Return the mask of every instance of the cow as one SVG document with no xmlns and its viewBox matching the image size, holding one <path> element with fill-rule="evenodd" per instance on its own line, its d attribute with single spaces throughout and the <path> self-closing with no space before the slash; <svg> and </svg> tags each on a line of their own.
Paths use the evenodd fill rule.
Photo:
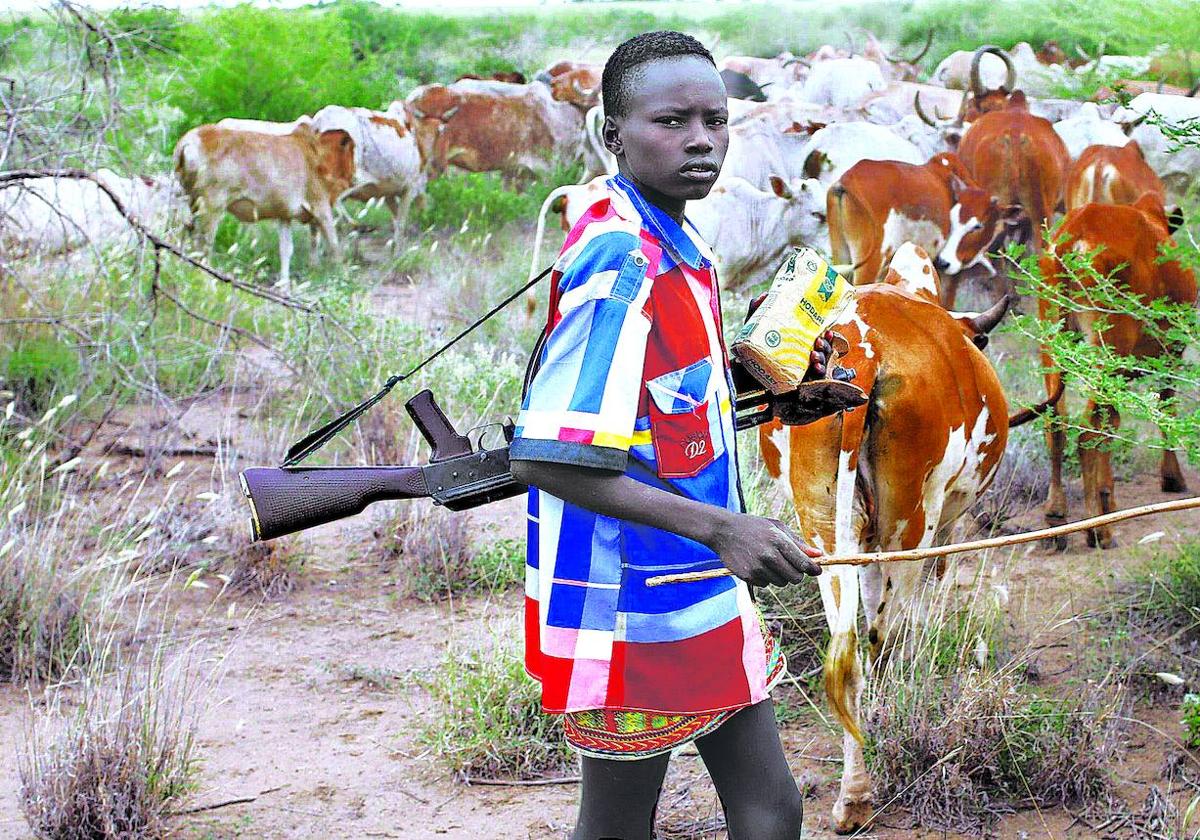
<svg viewBox="0 0 1200 840">
<path fill-rule="evenodd" d="M 800 96 L 804 101 L 841 108 L 850 108 L 858 105 L 872 93 L 884 90 L 887 86 L 878 64 L 862 57 L 852 57 L 818 62 L 814 64 L 803 84 Z"/>
<path fill-rule="evenodd" d="M 773 58 L 765 58 L 746 56 L 728 56 L 717 62 L 718 71 L 729 70 L 746 76 L 761 88 L 768 89 L 781 89 L 789 87 L 801 81 L 808 72 L 809 62 L 788 52 L 784 52 Z"/>
<path fill-rule="evenodd" d="M 589 70 L 599 74 L 603 71 L 603 65 L 567 59 L 557 61 L 535 74 L 535 81 L 548 85 L 552 83 L 553 79 L 563 74 L 581 70 Z"/>
<path fill-rule="evenodd" d="M 585 111 L 599 104 L 601 90 L 602 68 L 587 66 L 572 69 L 552 77 L 550 83 L 551 95 L 554 100 L 571 104 Z"/>
<path fill-rule="evenodd" d="M 195 232 L 208 251 L 212 248 L 219 221 L 227 210 L 245 224 L 270 219 L 279 221 L 280 285 L 287 290 L 290 284 L 290 261 L 293 250 L 291 221 L 317 226 L 336 258 L 341 256 L 333 220 L 333 207 L 339 196 L 354 184 L 354 139 L 342 129 L 318 132 L 306 124 L 298 124 L 289 134 L 281 136 L 227 129 L 212 125 L 203 125 L 185 132 L 174 148 L 173 161 L 177 177 L 189 199 Z"/>
<path fill-rule="evenodd" d="M 793 504 L 804 539 L 830 555 L 921 548 L 949 542 L 955 523 L 991 483 L 1006 447 L 1009 426 L 1026 418 L 1009 418 L 1006 398 L 995 371 L 976 346 L 1003 314 L 1007 299 L 985 314 L 955 316 L 938 305 L 938 276 L 925 252 L 909 243 L 897 250 L 884 283 L 857 287 L 851 303 L 830 327 L 850 345 L 838 363 L 855 371 L 854 381 L 871 397 L 866 406 L 804 426 L 783 426 L 777 420 L 759 427 L 758 438 L 766 471 Z M 927 570 L 914 562 L 864 566 L 830 566 L 817 578 L 832 640 L 823 666 L 827 700 L 842 724 L 844 762 L 840 791 L 833 808 L 833 827 L 842 834 L 864 826 L 872 815 L 871 781 L 864 762 L 859 704 L 864 681 L 856 629 L 861 594 L 872 661 L 894 646 L 905 607 L 913 601 Z"/>
<path fill-rule="evenodd" d="M 486 76 L 471 73 L 460 75 L 455 81 L 470 80 L 489 80 L 521 85 L 527 84 L 527 80 L 524 74 L 518 71 L 496 71 Z"/>
<path fill-rule="evenodd" d="M 947 277 L 980 263 L 990 269 L 986 256 L 988 247 L 1002 230 L 1005 223 L 1016 219 L 1019 207 L 1002 208 L 996 199 L 976 184 L 956 155 L 942 152 L 921 165 L 890 161 L 863 160 L 855 164 L 828 190 L 827 213 L 833 262 L 851 265 L 856 286 L 881 280 L 897 251 L 908 242 L 936 255 L 935 264 L 942 279 L 945 306 L 953 305 L 958 280 L 947 282 Z"/>
<path fill-rule="evenodd" d="M 1095 145 L 1123 146 L 1129 139 L 1120 126 L 1112 121 L 1103 117 L 1100 109 L 1094 102 L 1083 103 L 1076 116 L 1054 122 L 1054 130 L 1063 140 L 1069 155 L 1073 159 L 1077 158 L 1087 147 Z"/>
<path fill-rule="evenodd" d="M 1125 107 L 1118 108 L 1112 115 L 1113 121 L 1123 126 L 1131 138 L 1137 140 L 1147 162 L 1163 181 L 1169 202 L 1183 204 L 1189 192 L 1194 186 L 1200 173 L 1200 147 L 1180 144 L 1166 137 L 1154 121 L 1159 120 L 1177 129 L 1200 124 L 1200 99 L 1152 93 L 1145 93 L 1136 97 Z M 1156 120 L 1147 120 L 1147 115 L 1153 115 Z"/>
<path fill-rule="evenodd" d="M 892 81 L 882 90 L 869 95 L 860 102 L 858 106 L 869 121 L 881 124 L 893 123 L 907 115 L 915 115 L 922 106 L 945 119 L 952 119 L 961 109 L 964 94 L 960 91 L 931 85 L 905 81 Z"/>
<path fill-rule="evenodd" d="M 978 48 L 972 52 L 956 51 L 942 61 L 930 77 L 930 82 L 950 88 L 972 90 L 981 84 L 987 89 L 992 90 L 1004 87 L 1010 92 L 1015 89 L 1019 77 L 1022 89 L 1029 95 L 1045 96 L 1072 78 L 1069 68 L 1056 64 L 1043 64 L 1028 42 L 1020 42 L 1007 51 L 991 45 Z"/>
<path fill-rule="evenodd" d="M 102 168 L 91 174 L 94 180 L 62 177 L 42 177 L 6 182 L 0 189 L 0 251 L 10 256 L 62 253 L 85 246 L 103 248 L 131 243 L 137 238 L 134 228 L 100 185 L 112 192 L 131 219 L 152 230 L 162 230 L 175 212 L 182 209 L 182 193 L 171 177 L 120 176 L 111 170 Z"/>
<path fill-rule="evenodd" d="M 399 249 L 409 210 L 414 200 L 423 199 L 429 176 L 402 102 L 393 102 L 386 112 L 339 106 L 326 106 L 311 117 L 311 125 L 319 132 L 342 129 L 354 140 L 355 176 L 352 186 L 342 198 L 361 200 L 383 199 L 392 216 L 392 249 Z"/>
<path fill-rule="evenodd" d="M 1146 162 L 1136 141 L 1130 140 L 1122 146 L 1102 145 L 1089 146 L 1072 164 L 1067 172 L 1065 190 L 1065 204 L 1068 211 L 1089 203 L 1108 204 L 1133 204 L 1143 195 L 1149 193 L 1165 206 L 1166 196 L 1162 182 Z"/>
<path fill-rule="evenodd" d="M 895 160 L 915 164 L 923 163 L 927 159 L 914 144 L 899 137 L 888 128 L 868 123 L 834 123 L 812 133 L 800 155 L 803 174 L 816 178 L 826 185 L 830 185 L 842 177 L 846 170 L 861 160 Z"/>
<path fill-rule="evenodd" d="M 498 82 L 466 80 L 449 85 L 431 84 L 416 88 L 405 101 L 420 153 L 430 174 L 441 174 L 449 165 L 471 172 L 498 171 L 509 177 L 548 171 L 556 164 L 579 160 L 585 151 L 584 116 L 573 104 L 553 100 L 548 86 L 542 84 L 518 85 Z"/>
<path fill-rule="evenodd" d="M 825 207 L 825 188 L 814 179 L 770 177 L 765 190 L 741 178 L 731 178 L 723 176 L 705 198 L 687 203 L 687 218 L 713 250 L 717 261 L 717 275 L 722 288 L 736 289 L 765 276 L 776 268 L 789 248 L 812 244 L 824 235 Z M 530 273 L 530 280 L 539 268 L 540 250 L 547 212 L 560 212 L 563 231 L 569 231 L 589 207 L 606 195 L 605 177 L 599 177 L 586 184 L 562 186 L 551 192 L 543 204 L 538 219 Z M 533 290 L 526 297 L 527 312 L 531 317 L 541 297 Z"/>
<path fill-rule="evenodd" d="M 1146 192 L 1132 205 L 1086 204 L 1067 213 L 1054 244 L 1039 258 L 1040 275 L 1059 294 L 1087 302 L 1094 280 L 1086 271 L 1073 274 L 1063 266 L 1064 253 L 1091 254 L 1091 266 L 1100 276 L 1113 277 L 1119 289 L 1147 301 L 1162 299 L 1192 307 L 1198 298 L 1195 273 L 1173 260 L 1159 262 L 1161 248 L 1171 241 L 1166 213 L 1158 196 Z M 1121 356 L 1143 357 L 1182 353 L 1183 347 L 1166 347 L 1150 336 L 1136 316 L 1120 313 L 1102 313 L 1090 307 L 1064 313 L 1046 296 L 1039 301 L 1039 318 L 1081 334 L 1089 343 Z M 1114 408 L 1100 404 L 1091 396 L 1084 414 L 1088 429 L 1080 436 L 1079 457 L 1083 480 L 1084 506 L 1089 517 L 1111 512 L 1117 508 L 1110 452 L 1098 446 L 1121 422 Z M 1062 417 L 1066 405 L 1062 393 L 1063 375 L 1056 367 L 1047 347 L 1042 349 L 1046 393 L 1059 395 L 1054 402 L 1047 437 L 1051 465 L 1050 486 L 1044 511 L 1048 524 L 1065 523 L 1068 511 L 1062 480 L 1065 433 Z M 1163 492 L 1181 492 L 1187 489 L 1175 452 L 1164 449 L 1159 470 Z M 1116 544 L 1110 525 L 1088 530 L 1087 545 L 1108 549 Z M 1160 395 L 1167 403 L 1174 397 L 1173 390 L 1163 390 Z M 1060 551 L 1068 547 L 1065 537 L 1055 541 Z"/>
<path fill-rule="evenodd" d="M 1065 145 L 1048 120 L 1030 114 L 1023 92 L 1018 90 L 1008 96 L 1004 109 L 984 112 L 968 128 L 959 144 L 958 155 L 977 183 L 1004 205 L 1021 205 L 1028 226 L 1026 236 L 1035 250 L 1040 250 L 1040 231 L 1059 205 L 1070 157 Z"/>
<path fill-rule="evenodd" d="M 894 57 L 888 54 L 873 33 L 866 32 L 866 45 L 863 50 L 863 57 L 878 64 L 885 81 L 890 82 L 899 81 L 916 82 L 919 73 L 916 65 L 926 55 L 932 44 L 934 31 L 931 27 L 927 32 L 925 44 L 917 54 L 908 59 Z"/>
</svg>

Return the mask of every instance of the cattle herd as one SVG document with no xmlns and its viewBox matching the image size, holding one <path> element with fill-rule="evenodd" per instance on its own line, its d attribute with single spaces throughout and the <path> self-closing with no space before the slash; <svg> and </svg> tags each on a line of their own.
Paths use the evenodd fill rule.
<svg viewBox="0 0 1200 840">
<path fill-rule="evenodd" d="M 1086 254 L 1135 294 L 1195 306 L 1196 278 L 1176 262 L 1156 259 L 1178 222 L 1178 208 L 1200 171 L 1200 148 L 1175 148 L 1160 126 L 1200 119 L 1198 92 L 1129 81 L 1130 104 L 1054 98 L 1048 93 L 1087 72 L 1151 73 L 1157 57 L 1103 56 L 1071 62 L 1055 42 L 952 53 L 920 84 L 914 62 L 893 57 L 869 34 L 859 50 L 825 46 L 807 55 L 726 58 L 718 63 L 730 94 L 730 152 L 710 196 L 688 206 L 689 218 L 715 251 L 722 285 L 733 290 L 768 277 L 789 248 L 804 244 L 825 252 L 863 288 L 838 325 L 850 349 L 843 361 L 871 395 L 870 409 L 803 427 L 763 426 L 759 438 L 766 466 L 793 501 L 807 539 L 838 553 L 925 547 L 948 540 L 955 521 L 989 485 L 1004 451 L 1010 424 L 1064 410 L 1062 378 L 1046 355 L 1046 402 L 1011 418 L 997 375 L 979 349 L 1013 297 L 992 255 L 1005 241 L 1021 241 L 1039 255 L 1043 276 L 1070 296 L 1087 292 L 1062 266 L 1066 250 Z M 285 124 L 230 118 L 186 132 L 173 155 L 177 181 L 103 176 L 148 225 L 182 187 L 200 243 L 209 248 L 225 211 L 242 221 L 279 220 L 282 284 L 288 284 L 292 221 L 311 225 L 337 254 L 336 210 L 343 199 L 384 201 L 393 215 L 393 245 L 401 244 L 409 208 L 446 169 L 499 172 L 518 189 L 530 174 L 578 163 L 582 177 L 550 192 L 539 215 L 531 277 L 551 211 L 567 230 L 591 204 L 616 165 L 601 143 L 600 65 L 560 60 L 531 81 L 511 76 L 423 85 L 382 111 L 333 105 Z M 863 825 L 871 813 L 870 786 L 863 761 L 858 707 L 863 678 L 855 632 L 861 599 L 874 655 L 891 645 L 900 605 L 914 594 L 923 570 L 892 563 L 890 567 L 836 568 L 818 578 L 833 641 L 826 663 L 827 694 L 845 729 L 845 768 L 834 817 L 840 831 Z M 59 250 L 118 231 L 90 183 L 42 180 L 0 206 L 8 220 L 6 246 Z M 1039 314 L 1130 356 L 1180 351 L 1153 343 L 1133 317 L 1114 315 L 1102 330 L 1087 313 L 1066 315 L 1042 301 Z M 1105 450 L 1081 449 L 1086 513 L 1114 510 L 1113 473 Z M 1063 427 L 1049 423 L 1052 476 L 1045 517 L 1061 523 L 1068 515 L 1062 481 Z M 996 302 L 982 315 L 951 312 L 961 277 L 989 278 Z M 1162 489 L 1180 491 L 1186 483 L 1173 452 L 1163 453 Z M 1117 419 L 1110 407 L 1089 403 L 1085 418 L 1094 430 Z M 1110 530 L 1095 529 L 1088 542 L 1104 548 L 1114 544 Z M 1042 228 L 1060 219 L 1062 236 L 1046 246 Z"/>
</svg>

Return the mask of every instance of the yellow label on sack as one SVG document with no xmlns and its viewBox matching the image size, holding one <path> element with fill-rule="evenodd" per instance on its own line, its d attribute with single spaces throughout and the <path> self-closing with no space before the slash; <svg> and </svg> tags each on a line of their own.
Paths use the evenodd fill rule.
<svg viewBox="0 0 1200 840">
<path fill-rule="evenodd" d="M 739 332 L 730 349 L 765 387 L 777 395 L 791 391 L 799 385 L 807 369 L 811 352 L 818 337 L 841 312 L 851 299 L 851 287 L 821 256 L 810 248 L 794 250 L 777 272 L 766 298 Z"/>
</svg>

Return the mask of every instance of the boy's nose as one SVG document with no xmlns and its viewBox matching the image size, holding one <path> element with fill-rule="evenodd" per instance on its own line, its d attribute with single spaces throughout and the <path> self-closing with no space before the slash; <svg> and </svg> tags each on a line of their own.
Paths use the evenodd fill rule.
<svg viewBox="0 0 1200 840">
<path fill-rule="evenodd" d="M 700 127 L 692 132 L 689 138 L 685 149 L 688 153 L 695 154 L 704 154 L 713 150 L 714 144 L 706 128 Z"/>
</svg>

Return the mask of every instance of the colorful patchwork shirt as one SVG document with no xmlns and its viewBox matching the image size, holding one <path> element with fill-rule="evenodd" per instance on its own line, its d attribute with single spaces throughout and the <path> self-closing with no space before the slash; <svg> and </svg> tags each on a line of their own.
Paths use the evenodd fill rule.
<svg viewBox="0 0 1200 840">
<path fill-rule="evenodd" d="M 636 480 L 729 510 L 743 511 L 737 466 L 730 381 L 712 253 L 688 221 L 682 226 L 646 200 L 629 180 L 619 175 L 607 180 L 608 195 L 591 206 L 570 232 L 553 270 L 546 340 L 539 367 L 525 397 L 510 451 L 512 459 L 557 462 L 625 473 Z M 733 577 L 647 588 L 649 576 L 721 567 L 720 559 L 706 546 L 666 531 L 593 513 L 534 488 L 529 488 L 525 615 L 526 669 L 541 683 L 543 707 L 551 713 L 613 708 L 689 715 L 743 707 L 766 697 L 767 660 L 759 618 L 744 581 Z"/>
</svg>

